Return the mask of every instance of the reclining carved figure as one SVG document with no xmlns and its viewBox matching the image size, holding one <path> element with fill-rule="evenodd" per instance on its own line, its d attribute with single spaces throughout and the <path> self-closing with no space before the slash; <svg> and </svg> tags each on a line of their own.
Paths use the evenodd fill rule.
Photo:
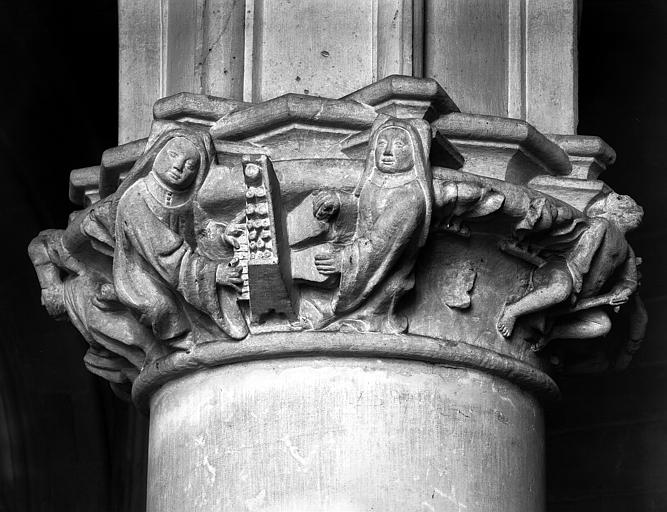
<svg viewBox="0 0 667 512">
<path fill-rule="evenodd" d="M 232 239 L 225 233 L 216 233 L 216 246 L 231 246 L 217 255 L 228 253 L 229 257 L 213 259 L 199 251 L 196 238 L 207 231 L 201 220 L 195 218 L 196 195 L 215 156 L 207 133 L 171 124 L 157 132 L 121 186 L 116 192 L 84 210 L 71 214 L 67 230 L 45 230 L 30 243 L 29 253 L 42 287 L 42 302 L 52 316 L 59 318 L 68 317 L 91 346 L 84 359 L 90 371 L 116 384 L 130 383 L 145 364 L 166 354 L 169 344 L 174 348 L 188 348 L 194 343 L 216 339 L 240 339 L 248 334 L 247 324 L 236 302 L 240 276 L 233 257 Z"/>
<path fill-rule="evenodd" d="M 66 230 L 45 230 L 32 240 L 28 250 L 42 289 L 42 302 L 51 316 L 60 319 L 67 317 L 83 336 L 90 346 L 84 358 L 84 362 L 90 371 L 110 381 L 116 391 L 120 385 L 132 382 L 146 361 L 158 357 L 162 354 L 149 329 L 143 326 L 117 298 L 112 282 L 110 257 L 94 250 L 82 228 L 82 221 L 88 219 L 92 209 L 72 214 L 70 224 Z"/>
<path fill-rule="evenodd" d="M 547 339 L 580 339 L 602 337 L 610 331 L 611 323 L 602 306 L 616 307 L 624 304 L 637 289 L 637 262 L 633 251 L 624 236 L 640 224 L 644 211 L 629 197 L 612 193 L 597 197 L 586 210 L 586 218 L 573 225 L 569 240 L 564 246 L 558 247 L 558 233 L 552 233 L 555 241 L 540 250 L 539 255 L 526 252 L 526 260 L 538 266 L 532 273 L 532 286 L 524 296 L 505 305 L 497 324 L 498 331 L 505 337 L 511 336 L 516 320 L 521 316 L 549 309 L 559 305 L 566 305 L 561 310 L 548 312 L 551 324 Z M 513 254 L 521 257 L 521 251 L 514 250 Z"/>
</svg>

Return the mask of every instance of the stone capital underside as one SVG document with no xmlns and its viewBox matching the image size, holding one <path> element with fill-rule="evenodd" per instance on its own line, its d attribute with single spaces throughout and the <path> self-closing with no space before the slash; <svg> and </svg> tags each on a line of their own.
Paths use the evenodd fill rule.
<svg viewBox="0 0 667 512">
<path fill-rule="evenodd" d="M 43 302 L 53 316 L 67 316 L 90 344 L 85 365 L 120 389 L 134 383 L 134 399 L 147 408 L 152 393 L 169 380 L 201 368 L 284 357 L 355 357 L 407 360 L 477 369 L 546 395 L 557 392 L 548 375 L 558 370 L 623 366 L 637 347 L 645 317 L 637 292 L 638 261 L 624 235 L 640 223 L 642 211 L 630 198 L 613 193 L 597 176 L 615 158 L 612 150 L 596 137 L 545 136 L 523 121 L 461 113 L 435 80 L 393 76 L 338 100 L 291 94 L 256 104 L 183 93 L 158 101 L 149 138 L 107 150 L 100 166 L 72 171 L 71 196 L 86 207 L 73 215 L 66 229 L 44 231 L 31 243 L 30 252 L 43 288 Z M 611 328 L 609 312 L 622 306 L 631 310 L 635 335 L 625 346 L 605 347 L 599 342 Z"/>
</svg>

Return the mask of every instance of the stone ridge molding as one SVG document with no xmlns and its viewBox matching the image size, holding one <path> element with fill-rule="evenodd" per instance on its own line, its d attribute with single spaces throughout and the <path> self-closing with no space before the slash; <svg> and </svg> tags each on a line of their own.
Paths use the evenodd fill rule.
<svg viewBox="0 0 667 512">
<path fill-rule="evenodd" d="M 116 147 L 105 150 L 102 155 L 99 177 L 99 193 L 101 198 L 106 197 L 114 192 L 118 187 L 122 173 L 128 171 L 143 152 L 146 146 L 148 139 L 141 139 L 129 142 Z"/>
<path fill-rule="evenodd" d="M 571 160 L 573 169 L 570 177 L 586 180 L 594 180 L 598 179 L 599 175 L 606 170 L 608 166 L 613 165 L 616 159 L 616 153 L 605 141 L 598 137 L 594 136 L 570 135 L 546 135 L 547 138 L 557 144 L 567 153 Z"/>
<path fill-rule="evenodd" d="M 191 122 L 210 125 L 226 115 L 253 105 L 249 103 L 212 96 L 183 92 L 156 101 L 153 108 L 153 118 L 157 120 L 169 120 L 185 122 L 189 120 Z"/>
<path fill-rule="evenodd" d="M 459 109 L 439 83 L 433 79 L 408 77 L 400 75 L 392 75 L 341 98 L 343 100 L 351 100 L 372 106 L 380 113 L 385 113 L 389 115 L 395 115 L 402 110 L 407 114 L 403 117 L 422 117 L 435 118 L 453 112 L 459 112 Z"/>
<path fill-rule="evenodd" d="M 345 128 L 350 130 L 367 128 L 372 124 L 376 116 L 375 111 L 356 102 L 343 100 L 335 100 L 295 94 L 287 94 L 282 96 L 230 114 L 217 121 L 211 129 L 211 135 L 216 139 L 223 139 L 236 140 L 260 133 L 270 128 L 275 128 L 285 125 L 297 124 L 308 125 L 322 125 Z"/>
<path fill-rule="evenodd" d="M 555 382 L 543 369 L 534 367 L 527 363 L 490 350 L 460 342 L 410 335 L 390 335 L 375 333 L 353 336 L 343 333 L 326 332 L 315 334 L 307 332 L 275 332 L 250 336 L 241 344 L 215 342 L 195 347 L 190 353 L 176 352 L 143 368 L 132 389 L 133 400 L 141 410 L 148 411 L 151 397 L 164 383 L 202 369 L 237 363 L 286 358 L 304 358 L 315 357 L 393 359 L 417 361 L 446 366 L 479 370 L 505 379 L 547 401 L 557 400 L 561 394 Z"/>
<path fill-rule="evenodd" d="M 573 168 L 567 154 L 557 143 L 553 142 L 527 122 L 521 120 L 461 113 L 453 113 L 439 118 L 434 125 L 443 135 L 459 145 L 464 146 L 468 144 L 482 145 L 486 143 L 496 143 L 503 146 L 516 146 L 525 154 L 537 161 L 549 174 L 560 175 L 569 175 Z"/>
<path fill-rule="evenodd" d="M 640 262 L 624 236 L 641 222 L 643 211 L 631 198 L 613 193 L 593 170 L 613 163 L 614 151 L 596 137 L 545 136 L 524 121 L 461 113 L 434 80 L 393 76 L 338 100 L 291 94 L 256 104 L 182 93 L 156 103 L 153 124 L 148 137 L 104 151 L 101 165 L 72 172 L 70 195 L 87 207 L 71 215 L 67 228 L 42 231 L 28 249 L 42 287 L 42 303 L 53 317 L 67 317 L 90 344 L 83 363 L 92 372 L 110 381 L 115 389 L 146 407 L 153 392 L 168 380 L 191 371 L 238 362 L 292 357 L 381 358 L 408 360 L 478 370 L 501 377 L 539 396 L 554 396 L 557 391 L 549 374 L 623 368 L 642 341 L 647 319 L 638 293 Z M 627 308 L 633 328 L 628 338 L 609 348 L 598 341 L 611 330 L 612 311 Z"/>
<path fill-rule="evenodd" d="M 71 202 L 78 205 L 87 206 L 99 200 L 99 187 L 98 189 L 101 165 L 96 165 L 78 169 L 74 169 L 70 172 L 69 185 L 69 198 Z"/>
</svg>

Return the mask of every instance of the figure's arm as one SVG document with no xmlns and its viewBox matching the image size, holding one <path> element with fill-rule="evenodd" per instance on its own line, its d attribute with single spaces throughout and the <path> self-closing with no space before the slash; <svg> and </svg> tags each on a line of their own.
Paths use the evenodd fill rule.
<svg viewBox="0 0 667 512">
<path fill-rule="evenodd" d="M 35 269 L 41 288 L 41 300 L 42 304 L 50 315 L 54 317 L 60 317 L 66 313 L 65 308 L 63 290 L 63 282 L 61 278 L 61 267 L 52 260 L 58 255 L 53 251 L 49 251 L 49 244 L 59 243 L 59 238 L 62 234 L 62 230 L 48 230 L 42 232 L 30 242 L 28 250 L 29 256 Z"/>
<path fill-rule="evenodd" d="M 356 239 L 341 251 L 335 251 L 333 244 L 326 244 L 326 249 L 322 252 L 315 255 L 315 266 L 322 275 L 329 275 L 344 272 L 348 275 L 360 273 L 366 276 L 382 264 L 388 264 L 388 260 L 393 260 L 393 256 L 416 228 L 418 217 L 423 216 L 423 205 L 417 204 L 410 210 L 398 206 L 384 212 L 376 221 L 366 237 Z"/>
<path fill-rule="evenodd" d="M 59 268 L 55 265 L 50 256 L 47 247 L 49 237 L 46 232 L 42 232 L 30 242 L 28 249 L 29 256 L 35 268 L 41 288 L 44 289 L 54 286 L 62 285 Z"/>
<path fill-rule="evenodd" d="M 186 254 L 194 252 L 185 239 L 161 222 L 150 209 L 141 196 L 131 198 L 126 202 L 124 196 L 119 206 L 116 233 L 119 238 L 117 246 L 121 247 L 125 251 L 129 250 L 138 252 L 145 261 L 174 289 L 178 287 L 181 264 Z"/>
<path fill-rule="evenodd" d="M 222 223 L 223 227 L 222 241 L 228 246 L 234 249 L 239 249 L 240 245 L 237 238 L 242 234 L 242 230 L 237 226 L 240 224 L 244 224 L 246 219 L 246 215 L 245 211 L 242 211 L 234 217 L 230 222 L 226 224 Z"/>
<path fill-rule="evenodd" d="M 609 227 L 608 223 L 605 219 L 597 218 L 593 218 L 588 221 L 590 223 L 573 245 L 569 249 L 565 256 L 568 266 L 573 274 L 579 279 L 574 283 L 575 294 L 578 294 L 581 290 L 584 282 L 595 259 L 601 257 L 605 257 L 605 254 L 598 254 L 599 250 L 603 243 Z"/>
<path fill-rule="evenodd" d="M 337 311 L 342 312 L 351 310 L 361 303 L 394 268 L 409 244 L 416 244 L 416 231 L 422 228 L 425 206 L 411 195 L 406 201 L 401 201 L 383 213 L 368 231 L 368 237 L 358 238 L 339 253 L 341 274 Z"/>
<path fill-rule="evenodd" d="M 229 255 L 229 249 L 237 250 L 241 248 L 238 238 L 243 232 L 238 226 L 245 220 L 245 213 L 243 212 L 228 222 L 224 222 L 207 219 L 204 224 L 203 228 L 199 231 L 200 241 L 199 248 L 203 254 L 213 259 L 222 259 Z"/>
<path fill-rule="evenodd" d="M 76 252 L 81 247 L 89 241 L 87 239 L 81 230 L 81 223 L 84 217 L 90 211 L 91 207 L 83 210 L 70 213 L 68 225 L 62 234 L 62 244 L 71 252 Z"/>
<path fill-rule="evenodd" d="M 640 348 L 644 340 L 646 333 L 648 321 L 648 316 L 643 302 L 639 294 L 634 294 L 632 306 L 630 313 L 630 329 L 629 336 L 627 340 L 620 349 L 615 360 L 614 370 L 622 370 L 626 369 L 635 354 Z"/>
<path fill-rule="evenodd" d="M 326 222 L 331 222 L 336 217 L 340 210 L 341 204 L 341 199 L 337 191 L 328 189 L 322 189 L 312 193 L 312 198 L 313 216 L 318 220 Z"/>
<path fill-rule="evenodd" d="M 628 245 L 628 253 L 621 272 L 619 285 L 630 290 L 632 294 L 638 289 L 638 270 L 637 259 L 631 246 Z"/>
<path fill-rule="evenodd" d="M 546 260 L 538 255 L 537 252 L 529 250 L 528 246 L 523 246 L 515 239 L 504 239 L 498 242 L 498 248 L 505 253 L 515 257 L 535 266 L 540 267 L 546 263 Z"/>
<path fill-rule="evenodd" d="M 502 206 L 506 197 L 501 193 L 486 186 L 473 182 L 438 181 L 434 187 L 434 213 L 436 228 L 445 231 L 465 237 L 470 235 L 470 229 L 463 223 L 463 219 L 470 218 L 485 217 L 498 211 Z"/>
<path fill-rule="evenodd" d="M 585 278 L 596 258 L 598 260 L 597 265 L 613 265 L 609 255 L 605 254 L 603 242 L 608 233 L 610 226 L 607 220 L 596 218 L 589 229 L 585 231 L 580 240 L 575 246 L 568 256 L 568 265 Z M 612 290 L 605 294 L 583 299 L 577 304 L 577 309 L 587 309 L 591 307 L 596 307 L 602 303 L 617 307 L 627 302 L 630 296 L 636 291 L 638 278 L 636 257 L 628 244 L 627 253 L 621 272 L 621 276 Z"/>
<path fill-rule="evenodd" d="M 638 288 L 638 280 L 637 259 L 632 249 L 628 244 L 627 256 L 622 268 L 617 282 L 610 292 L 610 299 L 609 304 L 613 306 L 619 306 L 626 303 L 630 297 Z"/>
</svg>

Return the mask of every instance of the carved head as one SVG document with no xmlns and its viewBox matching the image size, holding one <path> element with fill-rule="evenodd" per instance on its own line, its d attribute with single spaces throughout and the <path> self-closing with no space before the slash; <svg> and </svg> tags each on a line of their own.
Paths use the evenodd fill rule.
<svg viewBox="0 0 667 512">
<path fill-rule="evenodd" d="M 411 173 L 400 179 L 413 177 L 414 181 L 419 185 L 423 192 L 425 209 L 422 233 L 419 237 L 419 247 L 423 246 L 430 231 L 433 201 L 433 181 L 429 159 L 432 136 L 430 124 L 426 120 L 420 119 L 399 119 L 382 114 L 377 117 L 372 128 L 364 170 L 355 188 L 354 195 L 358 198 L 366 186 L 370 183 L 374 173 L 393 174 Z"/>
<path fill-rule="evenodd" d="M 626 232 L 636 229 L 640 225 L 643 218 L 643 208 L 636 203 L 631 197 L 614 193 L 610 193 L 599 197 L 590 204 L 586 210 L 586 214 L 591 217 L 603 217 L 615 223 L 621 229 Z"/>
<path fill-rule="evenodd" d="M 414 167 L 414 150 L 412 141 L 408 131 L 400 127 L 388 127 L 381 130 L 378 134 L 375 149 L 375 162 L 377 169 L 384 173 L 390 174 L 406 172 Z"/>
<path fill-rule="evenodd" d="M 216 154 L 212 139 L 208 132 L 171 122 L 163 123 L 155 122 L 145 151 L 135 163 L 125 179 L 110 198 L 111 203 L 108 212 L 114 236 L 117 216 L 118 205 L 120 200 L 130 187 L 153 172 L 167 185 L 175 189 L 186 191 L 193 195 L 197 193 L 207 176 L 212 163 L 215 163 Z M 183 162 L 184 169 L 180 172 L 173 168 L 180 165 L 179 161 Z M 193 168 L 185 170 L 186 164 Z"/>
<path fill-rule="evenodd" d="M 193 143 L 189 140 L 183 137 L 176 137 L 169 140 L 166 144 L 160 151 L 155 159 L 153 166 L 153 170 L 164 184 L 176 190 L 184 190 L 191 186 L 196 177 L 200 167 L 200 157 L 199 152 Z"/>
</svg>

